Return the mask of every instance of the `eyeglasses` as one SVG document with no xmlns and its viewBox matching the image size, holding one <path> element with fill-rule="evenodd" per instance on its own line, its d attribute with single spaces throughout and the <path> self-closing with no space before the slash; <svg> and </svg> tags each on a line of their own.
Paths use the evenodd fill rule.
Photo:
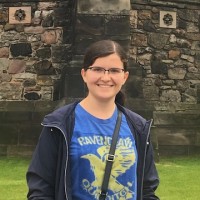
<svg viewBox="0 0 200 200">
<path fill-rule="evenodd" d="M 105 74 L 107 70 L 108 74 L 114 75 L 117 75 L 125 71 L 123 70 L 125 69 L 119 68 L 114 68 L 106 69 L 102 67 L 95 66 L 87 68 L 87 71 L 89 69 L 91 71 L 97 74 Z"/>
</svg>

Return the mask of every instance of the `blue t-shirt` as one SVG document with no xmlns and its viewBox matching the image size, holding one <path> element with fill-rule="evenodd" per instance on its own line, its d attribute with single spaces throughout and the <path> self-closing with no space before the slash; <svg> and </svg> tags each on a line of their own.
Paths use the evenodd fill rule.
<svg viewBox="0 0 200 200">
<path fill-rule="evenodd" d="M 70 146 L 70 151 L 72 190 L 72 196 L 73 200 L 95 200 L 99 198 L 99 195 L 105 170 L 106 157 L 109 151 L 113 133 L 117 118 L 117 108 L 111 118 L 105 120 L 94 117 L 85 110 L 78 104 L 75 110 L 75 125 Z M 122 114 L 122 121 L 120 129 L 119 136 L 115 153 L 115 159 L 113 164 L 108 187 L 108 194 L 106 199 L 119 200 L 136 200 L 137 184 L 137 176 L 136 172 L 137 160 L 137 153 L 134 138 L 127 124 L 126 118 Z"/>
</svg>

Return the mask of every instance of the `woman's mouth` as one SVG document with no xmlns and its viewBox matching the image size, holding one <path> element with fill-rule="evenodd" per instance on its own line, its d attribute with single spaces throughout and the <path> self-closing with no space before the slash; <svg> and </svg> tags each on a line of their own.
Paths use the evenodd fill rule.
<svg viewBox="0 0 200 200">
<path fill-rule="evenodd" d="M 114 85 L 109 85 L 101 84 L 97 84 L 97 86 L 104 88 L 108 88 L 113 86 Z"/>
</svg>

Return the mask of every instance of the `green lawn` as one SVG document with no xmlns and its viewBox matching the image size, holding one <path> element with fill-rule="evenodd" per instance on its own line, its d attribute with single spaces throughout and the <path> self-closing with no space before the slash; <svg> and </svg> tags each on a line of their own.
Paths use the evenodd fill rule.
<svg viewBox="0 0 200 200">
<path fill-rule="evenodd" d="M 200 200 L 200 189 L 199 191 L 200 183 L 200 157 L 194 156 L 196 157 L 172 158 L 161 158 L 161 161 L 157 165 L 159 173 L 160 179 L 160 185 L 157 191 L 157 195 L 159 196 L 161 200 Z M 26 198 L 27 189 L 25 175 L 29 163 L 29 159 L 11 158 L 0 158 L 0 200 L 25 200 Z"/>
<path fill-rule="evenodd" d="M 29 162 L 30 162 L 29 159 L 9 158 L 11 159 L 5 158 L 0 158 L 0 200 L 25 200 L 26 198 L 27 189 L 25 175 Z"/>
<path fill-rule="evenodd" d="M 179 158 L 175 158 L 161 159 L 160 163 L 156 165 L 159 172 L 160 180 L 160 186 L 157 191 L 157 194 L 160 196 L 161 200 L 199 200 L 200 198 L 200 156 L 194 156 L 196 157 Z"/>
</svg>

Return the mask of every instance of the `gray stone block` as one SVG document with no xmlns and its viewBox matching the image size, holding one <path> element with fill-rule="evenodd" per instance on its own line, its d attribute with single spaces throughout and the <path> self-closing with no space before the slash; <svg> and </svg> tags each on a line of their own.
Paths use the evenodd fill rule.
<svg viewBox="0 0 200 200">
<path fill-rule="evenodd" d="M 105 29 L 105 34 L 108 35 L 129 35 L 130 33 L 130 21 L 129 16 L 109 16 L 106 18 Z"/>
<path fill-rule="evenodd" d="M 193 113 L 189 112 L 175 113 L 165 112 L 157 111 L 153 113 L 154 119 L 154 124 L 157 126 L 170 126 L 168 125 L 175 126 L 180 126 L 184 127 L 193 126 L 200 126 L 200 113 Z"/>
<path fill-rule="evenodd" d="M 15 44 L 11 44 L 11 45 L 10 49 L 12 56 L 16 57 L 21 56 L 27 56 L 31 54 L 32 52 L 31 44 L 29 43 L 19 43 Z"/>
<path fill-rule="evenodd" d="M 1 123 L 0 126 L 0 143 L 1 145 L 16 144 L 14 145 L 18 144 L 18 135 L 19 131 L 18 127 L 16 123 L 10 123 L 4 124 L 6 123 Z"/>
</svg>

